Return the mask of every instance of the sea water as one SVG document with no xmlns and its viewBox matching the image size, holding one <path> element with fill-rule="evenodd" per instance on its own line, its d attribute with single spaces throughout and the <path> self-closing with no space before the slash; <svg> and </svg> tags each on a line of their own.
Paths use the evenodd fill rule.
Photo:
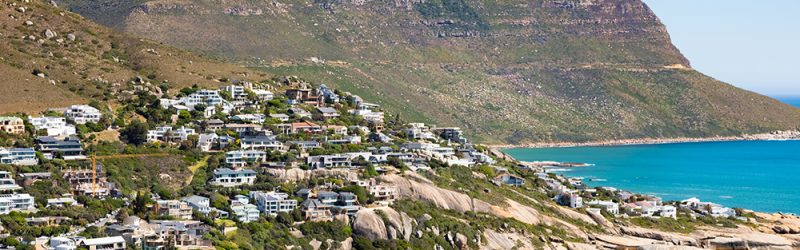
<svg viewBox="0 0 800 250">
<path fill-rule="evenodd" d="M 635 192 L 659 196 L 667 200 L 681 200 L 693 197 L 731 207 L 740 207 L 765 212 L 788 212 L 800 214 L 800 141 L 736 141 L 730 142 L 679 143 L 671 144 L 619 146 L 528 149 L 509 149 L 504 151 L 521 161 L 552 161 L 589 163 L 594 165 L 584 167 L 570 168 L 560 174 L 572 177 L 584 177 L 587 184 L 591 186 L 607 186 Z"/>
</svg>

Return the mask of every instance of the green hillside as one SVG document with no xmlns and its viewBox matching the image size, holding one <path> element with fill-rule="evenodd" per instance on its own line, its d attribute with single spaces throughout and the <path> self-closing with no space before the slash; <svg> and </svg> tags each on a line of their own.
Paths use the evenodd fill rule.
<svg viewBox="0 0 800 250">
<path fill-rule="evenodd" d="M 724 84 L 691 69 L 688 61 L 672 44 L 664 26 L 646 5 L 639 0 L 558 1 L 480 1 L 474 0 L 386 1 L 230 1 L 69 1 L 61 1 L 69 9 L 117 29 L 184 48 L 247 64 L 257 69 L 276 74 L 295 74 L 312 81 L 328 83 L 377 100 L 387 108 L 411 119 L 465 127 L 480 141 L 491 143 L 520 143 L 538 141 L 577 141 L 624 138 L 728 135 L 794 128 L 800 123 L 800 111 L 768 98 Z"/>
</svg>

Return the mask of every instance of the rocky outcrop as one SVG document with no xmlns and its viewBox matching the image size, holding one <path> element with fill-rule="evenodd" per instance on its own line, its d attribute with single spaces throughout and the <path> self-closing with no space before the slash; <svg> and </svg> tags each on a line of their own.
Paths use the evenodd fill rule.
<svg viewBox="0 0 800 250">
<path fill-rule="evenodd" d="M 289 169 L 266 169 L 265 172 L 277 178 L 286 182 L 294 182 L 306 180 L 314 178 L 329 177 L 340 177 L 346 180 L 357 179 L 357 174 L 351 171 L 340 169 L 327 169 L 305 170 L 297 168 L 293 168 Z"/>
<path fill-rule="evenodd" d="M 371 209 L 363 209 L 356 213 L 353 225 L 354 233 L 368 238 L 372 240 L 385 240 L 398 239 L 407 241 L 411 238 L 413 231 L 413 226 L 414 220 L 403 212 L 398 212 L 391 208 L 373 208 Z"/>
<path fill-rule="evenodd" d="M 695 246 L 699 246 L 698 241 L 694 238 L 688 236 L 684 236 L 676 234 L 669 233 L 653 230 L 641 228 L 631 227 L 620 227 L 620 232 L 626 235 L 634 236 L 635 237 L 663 241 L 671 243 L 675 245 Z"/>
<path fill-rule="evenodd" d="M 483 232 L 483 234 L 486 244 L 480 246 L 484 249 L 497 250 L 512 249 L 516 247 L 520 249 L 533 249 L 534 247 L 531 243 L 529 236 L 521 235 L 517 233 L 501 233 L 491 229 L 488 229 Z"/>
</svg>

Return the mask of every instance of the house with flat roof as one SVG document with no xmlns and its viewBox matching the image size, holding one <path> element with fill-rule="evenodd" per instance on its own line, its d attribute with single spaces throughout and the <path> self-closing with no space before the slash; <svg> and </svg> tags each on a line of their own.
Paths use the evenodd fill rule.
<svg viewBox="0 0 800 250">
<path fill-rule="evenodd" d="M 259 211 L 271 216 L 277 216 L 277 214 L 281 212 L 285 212 L 289 213 L 297 208 L 298 203 L 296 200 L 290 199 L 288 194 L 279 192 L 257 192 L 251 192 L 251 197 L 256 201 L 256 205 Z"/>
<path fill-rule="evenodd" d="M 257 134 L 262 131 L 264 130 L 262 125 L 258 124 L 242 124 L 230 123 L 225 125 L 225 128 L 237 133 L 241 135 L 248 135 Z"/>
<path fill-rule="evenodd" d="M 262 151 L 271 150 L 276 150 L 281 151 L 285 150 L 284 144 L 273 136 L 245 136 L 240 139 L 240 148 L 243 150 L 258 150 Z"/>
<path fill-rule="evenodd" d="M 257 150 L 238 150 L 226 152 L 225 156 L 225 160 L 226 164 L 236 167 L 246 166 L 249 165 L 265 161 L 266 159 L 266 152 Z"/>
<path fill-rule="evenodd" d="M 348 129 L 346 126 L 334 125 L 324 125 L 320 128 L 324 131 L 329 131 L 336 135 L 347 135 L 348 133 Z"/>
<path fill-rule="evenodd" d="M 243 185 L 251 185 L 255 182 L 256 178 L 256 172 L 252 170 L 235 170 L 228 168 L 220 168 L 215 170 L 214 169 L 213 178 L 211 184 L 216 185 L 227 187 L 231 187 Z"/>
<path fill-rule="evenodd" d="M 235 115 L 231 117 L 230 118 L 231 121 L 235 121 L 240 123 L 244 123 L 261 124 L 265 122 L 266 118 L 266 116 L 262 114 L 238 114 L 240 115 Z"/>
<path fill-rule="evenodd" d="M 71 195 L 69 196 L 63 196 L 65 197 L 47 199 L 47 202 L 46 207 L 50 208 L 51 207 L 67 207 L 75 205 L 79 205 L 79 204 Z"/>
<path fill-rule="evenodd" d="M 179 142 L 188 140 L 189 136 L 197 134 L 194 129 L 183 127 L 185 126 L 175 129 L 170 126 L 162 126 L 147 132 L 147 142 Z"/>
<path fill-rule="evenodd" d="M 290 118 L 289 115 L 285 114 L 270 114 L 269 116 L 274 119 L 276 119 L 281 122 L 285 122 L 289 121 Z"/>
<path fill-rule="evenodd" d="M 525 184 L 525 179 L 521 177 L 507 173 L 506 173 L 498 175 L 494 178 L 494 182 L 499 185 L 521 186 Z"/>
<path fill-rule="evenodd" d="M 339 112 L 335 109 L 330 107 L 319 107 L 314 110 L 313 115 L 314 119 L 319 120 L 325 120 L 332 119 L 340 117 L 340 116 Z"/>
<path fill-rule="evenodd" d="M 340 154 L 335 155 L 327 155 L 311 156 L 307 157 L 306 162 L 311 169 L 326 168 L 349 168 L 352 166 L 352 162 L 349 156 Z"/>
<path fill-rule="evenodd" d="M 17 117 L 10 117 L 6 116 L 4 117 L 0 117 L 0 131 L 11 134 L 21 134 L 25 133 L 25 129 L 24 122 L 21 118 Z"/>
<path fill-rule="evenodd" d="M 209 152 L 215 150 L 221 150 L 225 148 L 232 142 L 236 139 L 227 135 L 220 136 L 214 133 L 206 133 L 204 134 L 199 134 L 198 139 L 197 146 L 201 151 L 205 152 Z"/>
<path fill-rule="evenodd" d="M 20 193 L 14 194 L 0 194 L 0 214 L 7 214 L 13 211 L 29 211 L 35 209 L 34 197 L 28 194 Z"/>
<path fill-rule="evenodd" d="M 0 147 L 0 164 L 16 165 L 23 166 L 27 166 L 38 165 L 39 161 L 36 155 L 34 148 L 4 148 Z"/>
<path fill-rule="evenodd" d="M 160 216 L 169 216 L 177 219 L 188 220 L 192 220 L 192 209 L 187 202 L 182 201 L 178 200 L 158 200 L 153 207 L 155 213 Z"/>
<path fill-rule="evenodd" d="M 290 142 L 286 142 L 290 145 L 295 145 L 299 148 L 301 149 L 308 150 L 312 149 L 319 148 L 322 146 L 320 142 L 314 141 L 288 141 Z"/>
<path fill-rule="evenodd" d="M 368 193 L 378 202 L 390 202 L 394 200 L 397 196 L 397 189 L 395 186 L 383 185 L 377 184 L 379 185 L 370 185 L 368 188 Z"/>
<path fill-rule="evenodd" d="M 97 109 L 88 105 L 72 105 L 66 109 L 64 114 L 67 119 L 72 121 L 77 124 L 84 124 L 90 122 L 94 123 L 98 123 L 102 116 L 101 112 Z"/>
<path fill-rule="evenodd" d="M 0 171 L 0 192 L 16 191 L 22 189 L 22 187 L 18 185 L 14 179 L 12 174 L 10 172 L 6 171 Z"/>
<path fill-rule="evenodd" d="M 37 143 L 36 149 L 44 154 L 45 158 L 52 159 L 59 156 L 65 160 L 75 160 L 86 159 L 86 155 L 83 155 L 84 150 L 80 141 L 77 137 L 69 137 L 62 140 L 47 136 L 41 136 L 36 138 L 35 142 Z"/>
<path fill-rule="evenodd" d="M 44 130 L 48 136 L 59 137 L 65 137 L 70 136 L 76 134 L 76 130 L 75 126 L 67 123 L 66 118 L 60 117 L 33 117 L 29 116 L 28 121 L 35 127 L 36 131 L 40 131 Z"/>
<path fill-rule="evenodd" d="M 277 131 L 283 134 L 311 133 L 318 133 L 322 132 L 321 128 L 322 127 L 314 123 L 308 122 L 299 122 L 295 123 L 290 123 L 276 124 Z"/>
</svg>

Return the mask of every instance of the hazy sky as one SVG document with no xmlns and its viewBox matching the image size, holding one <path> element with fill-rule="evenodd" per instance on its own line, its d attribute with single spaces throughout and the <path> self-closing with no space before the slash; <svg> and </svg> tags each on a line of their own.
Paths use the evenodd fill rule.
<svg viewBox="0 0 800 250">
<path fill-rule="evenodd" d="M 793 95 L 800 96 L 800 73 L 798 69 L 800 57 L 800 0 L 644 0 L 654 11 L 667 27 L 674 43 L 692 63 L 692 67 L 715 78 L 746 89 L 769 95 Z"/>
</svg>

